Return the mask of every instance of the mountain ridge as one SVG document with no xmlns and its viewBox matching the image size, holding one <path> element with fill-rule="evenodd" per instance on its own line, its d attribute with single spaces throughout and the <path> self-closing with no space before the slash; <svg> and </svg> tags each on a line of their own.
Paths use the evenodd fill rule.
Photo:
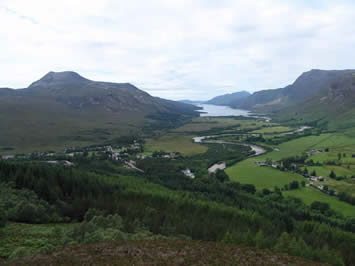
<svg viewBox="0 0 355 266">
<path fill-rule="evenodd" d="M 154 97 L 129 83 L 115 83 L 89 80 L 72 71 L 50 72 L 24 89 L 0 89 L 0 118 L 2 122 L 0 126 L 0 154 L 2 147 L 13 147 L 15 150 L 20 147 L 28 147 L 20 150 L 27 150 L 34 148 L 42 150 L 55 144 L 55 148 L 70 145 L 85 145 L 93 143 L 107 141 L 118 136 L 132 134 L 137 134 L 146 128 L 154 129 L 158 123 L 160 127 L 169 126 L 181 120 L 198 115 L 195 106 Z M 170 120 L 168 124 L 162 123 L 168 116 Z"/>
<path fill-rule="evenodd" d="M 232 107 L 264 112 L 269 111 L 279 110 L 285 107 L 299 103 L 316 94 L 330 82 L 336 78 L 344 74 L 355 71 L 350 69 L 342 70 L 327 70 L 313 69 L 303 73 L 291 84 L 283 88 L 264 90 L 258 91 L 254 93 L 249 97 L 245 99 L 236 101 L 231 104 Z"/>
<path fill-rule="evenodd" d="M 230 93 L 218 96 L 215 97 L 205 102 L 206 104 L 225 105 L 229 105 L 234 101 L 238 101 L 243 99 L 251 95 L 249 92 L 245 91 L 237 91 L 239 92 Z"/>
</svg>

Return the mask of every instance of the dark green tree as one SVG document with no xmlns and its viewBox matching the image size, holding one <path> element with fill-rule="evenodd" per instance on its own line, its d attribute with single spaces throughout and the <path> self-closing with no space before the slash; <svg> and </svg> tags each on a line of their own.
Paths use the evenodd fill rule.
<svg viewBox="0 0 355 266">
<path fill-rule="evenodd" d="M 215 176 L 219 181 L 223 183 L 224 182 L 228 181 L 229 179 L 228 175 L 222 170 L 218 169 L 215 175 Z"/>
<path fill-rule="evenodd" d="M 329 177 L 333 179 L 336 178 L 336 175 L 333 170 L 332 170 L 330 174 L 329 173 Z"/>
<path fill-rule="evenodd" d="M 274 245 L 274 249 L 276 252 L 285 253 L 289 253 L 290 251 L 290 246 L 291 238 L 287 232 L 283 232 L 279 238 L 275 246 Z"/>
<path fill-rule="evenodd" d="M 289 185 L 289 189 L 291 190 L 298 189 L 299 188 L 299 184 L 298 181 L 292 181 Z"/>
</svg>

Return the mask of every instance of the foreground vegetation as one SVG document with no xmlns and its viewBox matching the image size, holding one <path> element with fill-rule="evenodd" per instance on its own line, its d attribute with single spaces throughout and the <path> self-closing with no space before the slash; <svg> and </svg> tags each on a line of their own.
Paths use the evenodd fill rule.
<svg viewBox="0 0 355 266">
<path fill-rule="evenodd" d="M 163 180 L 153 172 L 147 175 L 125 177 L 120 175 L 98 174 L 86 170 L 49 166 L 40 164 L 0 163 L 0 181 L 9 183 L 1 194 L 3 204 L 2 208 L 10 221 L 33 223 L 81 222 L 77 224 L 67 224 L 73 229 L 67 228 L 64 232 L 53 227 L 52 234 L 55 240 L 45 244 L 37 241 L 19 241 L 14 245 L 11 235 L 11 222 L 2 233 L 10 236 L 3 238 L 1 257 L 10 258 L 36 251 L 50 249 L 61 245 L 123 239 L 170 238 L 189 238 L 201 240 L 220 241 L 277 250 L 315 260 L 339 264 L 343 261 L 348 264 L 355 258 L 349 250 L 353 250 L 355 225 L 351 219 L 346 219 L 325 206 L 317 206 L 307 207 L 297 200 L 284 198 L 281 194 L 264 192 L 262 194 L 256 193 L 252 186 L 245 186 L 209 178 L 199 178 L 195 180 L 163 172 L 160 176 L 166 175 Z M 287 237 L 298 239 L 296 246 L 302 245 L 302 249 L 309 253 L 300 254 L 278 246 L 284 242 L 282 232 L 287 232 Z M 102 173 L 111 171 L 107 164 L 101 164 Z M 321 255 L 326 253 L 332 254 L 332 259 Z M 329 233 L 323 235 L 324 230 Z"/>
<path fill-rule="evenodd" d="M 190 241 L 182 240 L 175 241 L 169 240 L 150 240 L 151 241 L 124 241 L 106 242 L 73 246 L 56 250 L 55 252 L 48 254 L 40 254 L 12 261 L 13 265 L 82 265 L 88 262 L 95 265 L 182 265 L 283 265 L 321 265 L 321 264 L 299 258 L 288 256 L 284 254 L 276 254 L 270 251 L 247 247 L 213 242 Z"/>
<path fill-rule="evenodd" d="M 84 151 L 69 159 L 74 166 L 68 167 L 43 163 L 44 158 L 9 161 L 0 161 L 0 198 L 1 224 L 0 257 L 7 260 L 41 252 L 42 255 L 16 260 L 19 265 L 32 261 L 56 263 L 71 261 L 69 249 L 84 254 L 91 251 L 91 247 L 106 247 L 113 255 L 106 254 L 102 261 L 91 253 L 89 260 L 98 264 L 121 256 L 120 250 L 136 251 L 146 259 L 145 252 L 153 245 L 157 245 L 170 254 L 175 254 L 181 243 L 187 243 L 198 253 L 215 248 L 216 263 L 227 261 L 222 253 L 229 254 L 229 250 L 240 250 L 249 255 L 239 257 L 241 264 L 246 260 L 257 263 L 256 253 L 267 261 L 273 258 L 273 264 L 292 262 L 293 258 L 276 255 L 283 253 L 333 265 L 351 265 L 355 259 L 355 206 L 307 186 L 308 182 L 303 175 L 305 166 L 311 171 L 315 165 L 309 161 L 319 154 L 308 157 L 296 157 L 312 148 L 328 148 L 330 154 L 339 146 L 339 139 L 333 139 L 332 134 L 320 134 L 316 131 L 285 135 L 279 132 L 261 136 L 229 138 L 228 141 L 239 141 L 261 145 L 270 152 L 260 156 L 248 158 L 252 153 L 249 147 L 240 145 L 202 144 L 192 143 L 192 136 L 225 133 L 241 133 L 279 126 L 254 119 L 230 118 L 209 119 L 204 118 L 170 131 L 169 135 L 152 137 L 145 143 L 144 148 L 126 150 L 126 157 L 119 160 L 113 160 L 110 152 L 102 152 L 99 157 Z M 225 172 L 220 170 L 212 174 L 207 169 L 217 162 L 224 162 L 230 167 Z M 283 161 L 283 169 L 266 166 L 262 167 L 255 163 L 263 160 L 270 162 Z M 194 264 L 195 254 L 184 253 L 182 264 Z M 64 261 L 53 261 L 54 257 L 42 254 L 54 252 L 58 255 L 67 252 L 68 256 L 60 256 Z M 129 145 L 140 146 L 137 141 L 131 140 Z M 190 240 L 213 241 L 218 243 L 195 242 Z M 189 169 L 193 176 L 185 175 L 185 169 Z M 186 132 L 180 128 L 188 128 L 196 133 Z M 71 263 L 82 263 L 81 257 Z M 303 260 L 296 259 L 295 263 L 303 264 Z M 160 262 L 160 255 L 156 254 L 156 260 Z M 127 263 L 131 262 L 130 257 L 126 255 Z M 255 247 L 259 249 L 246 248 L 241 246 Z M 127 243 L 133 244 L 125 250 Z M 118 146 L 115 150 L 124 150 Z M 296 168 L 289 168 L 292 163 Z M 351 140 L 343 139 L 343 143 Z"/>
</svg>

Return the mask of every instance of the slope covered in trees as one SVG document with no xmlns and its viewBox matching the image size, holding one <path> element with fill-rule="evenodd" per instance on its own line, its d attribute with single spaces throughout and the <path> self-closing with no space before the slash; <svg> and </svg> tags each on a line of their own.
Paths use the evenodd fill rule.
<svg viewBox="0 0 355 266">
<path fill-rule="evenodd" d="M 16 221 L 38 223 L 80 221 L 84 222 L 91 208 L 101 211 L 90 216 L 119 215 L 122 219 L 122 228 L 113 225 L 99 231 L 93 236 L 93 227 L 83 226 L 79 232 L 90 237 L 88 241 L 99 241 L 113 239 L 115 235 L 108 234 L 115 228 L 125 234 L 133 231 L 132 225 L 139 223 L 148 231 L 155 235 L 170 237 L 184 236 L 197 240 L 218 241 L 260 247 L 337 265 L 343 262 L 349 266 L 354 259 L 354 255 L 351 251 L 355 249 L 355 224 L 352 218 L 346 218 L 329 209 L 309 208 L 297 199 L 283 197 L 280 192 L 262 194 L 237 183 L 221 182 L 217 179 L 187 179 L 182 183 L 168 181 L 183 177 L 166 174 L 165 180 L 155 179 L 145 175 L 129 176 L 118 174 L 98 174 L 93 171 L 28 163 L 14 163 L 0 162 L 0 180 L 4 184 L 0 202 L 5 202 L 1 207 L 10 221 Z M 31 215 L 25 217 L 17 211 L 21 208 L 31 208 L 35 210 L 35 220 Z M 81 243 L 80 239 L 71 238 L 70 243 Z M 285 245 L 285 239 L 290 240 L 291 245 Z M 11 204 L 4 199 L 13 197 Z M 331 258 L 323 254 L 332 254 Z M 20 195 L 26 195 L 27 199 Z"/>
</svg>

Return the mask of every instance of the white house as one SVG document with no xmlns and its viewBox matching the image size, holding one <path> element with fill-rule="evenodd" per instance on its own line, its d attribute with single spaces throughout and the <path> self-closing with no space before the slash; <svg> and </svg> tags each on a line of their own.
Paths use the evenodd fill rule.
<svg viewBox="0 0 355 266">
<path fill-rule="evenodd" d="M 193 179 L 195 178 L 195 176 L 191 171 L 191 170 L 187 168 L 188 169 L 183 170 L 182 172 L 184 175 Z"/>
</svg>

